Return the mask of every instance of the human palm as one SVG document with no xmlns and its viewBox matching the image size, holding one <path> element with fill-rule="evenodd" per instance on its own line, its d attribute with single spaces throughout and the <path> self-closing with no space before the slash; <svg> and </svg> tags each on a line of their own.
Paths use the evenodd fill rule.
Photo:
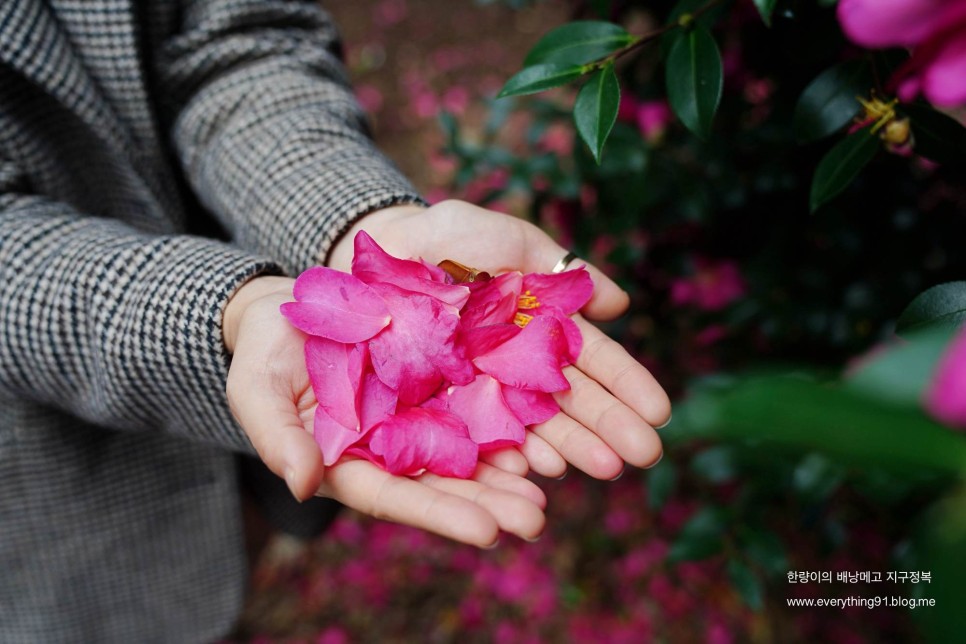
<svg viewBox="0 0 966 644">
<path fill-rule="evenodd" d="M 662 446 L 652 426 L 665 423 L 670 412 L 667 396 L 646 370 L 615 343 L 580 316 L 575 316 L 585 339 L 577 364 L 564 369 L 572 389 L 555 395 L 562 412 L 528 432 L 524 445 L 489 453 L 469 481 L 428 474 L 413 478 L 393 476 L 362 459 L 343 459 L 326 469 L 311 433 L 316 403 L 304 362 L 304 336 L 279 315 L 279 305 L 293 299 L 291 278 L 257 278 L 239 290 L 225 311 L 225 344 L 234 355 L 226 390 L 233 412 L 267 466 L 286 480 L 295 497 L 303 499 L 320 493 L 367 514 L 423 528 L 466 543 L 487 547 L 495 541 L 500 530 L 534 539 L 543 530 L 545 497 L 538 487 L 524 477 L 531 470 L 547 476 L 562 476 L 569 462 L 594 477 L 608 479 L 620 475 L 625 462 L 645 467 L 659 460 Z M 445 202 L 431 208 L 406 207 L 384 210 L 365 217 L 332 249 L 327 264 L 342 271 L 350 269 L 352 238 L 358 230 L 365 230 L 393 256 L 418 257 L 434 262 L 449 258 L 495 274 L 511 270 L 546 273 L 565 252 L 539 229 L 518 219 L 460 202 Z M 593 319 L 609 319 L 627 308 L 627 296 L 597 269 L 588 265 L 596 291 L 583 312 Z"/>
</svg>

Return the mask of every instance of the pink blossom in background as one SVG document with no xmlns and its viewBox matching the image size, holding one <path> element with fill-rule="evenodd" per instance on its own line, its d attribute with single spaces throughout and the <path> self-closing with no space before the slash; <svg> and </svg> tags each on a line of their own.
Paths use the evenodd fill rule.
<svg viewBox="0 0 966 644">
<path fill-rule="evenodd" d="M 366 84 L 355 87 L 355 93 L 361 107 L 368 113 L 373 114 L 379 111 L 382 107 L 384 99 L 381 90 L 375 86 L 370 84 Z"/>
<path fill-rule="evenodd" d="M 691 305 L 706 311 L 716 311 L 724 308 L 734 301 L 742 297 L 747 292 L 747 286 L 737 263 L 730 260 L 713 260 L 699 257 L 694 260 L 695 274 L 690 277 L 672 280 L 670 296 L 675 305 Z"/>
<path fill-rule="evenodd" d="M 637 125 L 641 133 L 646 140 L 653 143 L 660 141 L 663 137 L 668 125 L 672 122 L 674 118 L 669 105 L 665 99 L 642 102 L 638 107 L 635 116 Z"/>
<path fill-rule="evenodd" d="M 947 348 L 936 369 L 931 382 L 924 394 L 924 404 L 927 411 L 936 419 L 943 423 L 959 429 L 966 429 L 966 330 L 961 330 Z"/>
<path fill-rule="evenodd" d="M 943 107 L 954 107 L 966 103 L 966 0 L 840 0 L 837 9 L 838 17 L 843 30 L 850 39 L 864 47 L 879 48 L 896 46 L 912 48 L 911 57 L 896 73 L 891 82 L 902 100 L 909 101 L 921 92 L 930 102 Z"/>
</svg>

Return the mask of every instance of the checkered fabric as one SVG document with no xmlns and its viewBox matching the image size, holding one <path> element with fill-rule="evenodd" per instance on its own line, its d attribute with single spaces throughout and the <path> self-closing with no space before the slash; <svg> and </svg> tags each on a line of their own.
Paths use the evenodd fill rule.
<svg viewBox="0 0 966 644">
<path fill-rule="evenodd" d="M 355 218 L 382 206 L 419 200 L 410 184 L 373 148 L 339 62 L 338 41 L 327 14 L 309 2 L 267 0 L 0 0 L 0 642 L 207 642 L 226 633 L 239 612 L 246 575 L 240 523 L 236 455 L 254 450 L 229 413 L 224 388 L 229 361 L 221 337 L 221 311 L 235 289 L 255 275 L 298 272 L 316 263 Z M 212 216 L 227 233 L 226 242 L 188 233 L 209 229 Z"/>
</svg>

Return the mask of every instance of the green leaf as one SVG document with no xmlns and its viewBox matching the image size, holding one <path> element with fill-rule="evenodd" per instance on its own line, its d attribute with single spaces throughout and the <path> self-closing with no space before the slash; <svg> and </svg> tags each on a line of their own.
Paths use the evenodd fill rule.
<svg viewBox="0 0 966 644">
<path fill-rule="evenodd" d="M 771 21 L 774 10 L 778 0 L 754 0 L 754 3 L 760 14 L 764 23 L 769 27 L 771 27 Z"/>
<path fill-rule="evenodd" d="M 749 607 L 756 611 L 761 609 L 762 605 L 762 590 L 760 581 L 752 570 L 747 565 L 736 559 L 729 559 L 727 566 L 727 570 L 729 578 L 741 597 Z"/>
<path fill-rule="evenodd" d="M 776 576 L 788 571 L 788 562 L 783 541 L 773 532 L 759 528 L 752 528 L 741 538 L 741 550 L 749 560 L 762 568 L 766 574 Z"/>
<path fill-rule="evenodd" d="M 720 551 L 722 547 L 722 539 L 727 527 L 727 522 L 723 511 L 716 507 L 708 506 L 698 511 L 685 523 L 668 552 L 668 559 L 673 562 L 678 561 L 704 559 Z"/>
<path fill-rule="evenodd" d="M 536 93 L 562 85 L 574 80 L 583 74 L 584 70 L 580 66 L 554 63 L 548 63 L 525 68 L 510 78 L 499 93 L 497 98 Z"/>
<path fill-rule="evenodd" d="M 555 63 L 581 65 L 595 61 L 631 43 L 635 38 L 621 27 L 613 23 L 602 21 L 576 21 L 564 25 L 549 32 L 530 50 L 524 62 L 525 67 L 546 63 Z"/>
<path fill-rule="evenodd" d="M 721 98 L 723 82 L 722 63 L 717 44 L 708 30 L 698 25 L 675 41 L 666 62 L 666 76 L 668 99 L 673 110 L 685 126 L 702 139 L 706 139 L 710 132 L 711 124 Z"/>
<path fill-rule="evenodd" d="M 940 163 L 961 166 L 966 162 L 966 127 L 949 116 L 923 104 L 903 104 L 898 109 L 910 118 L 914 142 L 915 152 Z"/>
<path fill-rule="evenodd" d="M 857 113 L 861 107 L 857 98 L 868 94 L 873 84 L 872 74 L 868 64 L 862 60 L 853 60 L 836 65 L 824 71 L 807 86 L 798 100 L 793 117 L 793 129 L 798 140 L 802 142 L 814 141 L 831 134 L 845 126 Z"/>
<path fill-rule="evenodd" d="M 734 479 L 737 473 L 736 458 L 735 450 L 729 446 L 715 446 L 704 450 L 693 457 L 690 466 L 691 470 L 698 476 L 714 484 L 721 484 L 726 483 Z"/>
<path fill-rule="evenodd" d="M 834 463 L 824 456 L 817 453 L 811 453 L 806 456 L 795 468 L 792 474 L 792 486 L 796 493 L 807 502 L 816 503 L 826 500 L 839 486 L 845 478 L 845 470 L 840 464 Z"/>
<path fill-rule="evenodd" d="M 966 281 L 955 281 L 934 286 L 919 294 L 900 315 L 896 327 L 897 333 L 904 337 L 909 333 L 918 330 L 932 327 L 948 329 L 957 329 L 966 319 Z"/>
<path fill-rule="evenodd" d="M 813 213 L 821 206 L 842 192 L 854 179 L 865 165 L 874 157 L 880 146 L 880 140 L 871 131 L 869 127 L 851 134 L 837 144 L 823 157 L 816 170 L 812 183 L 810 197 L 810 209 Z"/>
<path fill-rule="evenodd" d="M 610 132 L 616 121 L 620 99 L 620 88 L 612 62 L 591 76 L 579 92 L 574 107 L 574 116 L 578 132 L 589 147 L 596 161 L 600 163 L 602 149 Z"/>
<path fill-rule="evenodd" d="M 923 599 L 934 600 L 934 606 L 924 606 L 913 611 L 921 623 L 927 642 L 948 642 L 950 633 L 963 632 L 966 627 L 966 614 L 962 609 L 966 598 L 966 559 L 963 555 L 966 550 L 966 487 L 960 486 L 931 507 L 925 514 L 913 520 L 913 525 L 917 526 L 916 545 L 919 552 L 919 570 L 931 572 L 931 582 L 922 584 L 926 587 Z"/>
<path fill-rule="evenodd" d="M 757 377 L 743 380 L 722 389 L 708 389 L 696 391 L 675 409 L 675 432 L 685 432 L 690 438 L 753 440 L 777 447 L 823 452 L 853 464 L 879 467 L 904 472 L 927 472 L 939 474 L 966 474 L 966 438 L 928 419 L 921 411 L 888 404 L 847 389 L 821 385 L 801 378 Z"/>
<path fill-rule="evenodd" d="M 845 384 L 849 389 L 881 400 L 887 404 L 918 409 L 924 391 L 929 383 L 939 360 L 953 335 L 953 327 L 934 327 L 920 327 L 917 331 L 904 334 L 905 341 L 873 354 L 855 371 L 848 376 Z"/>
<path fill-rule="evenodd" d="M 676 468 L 672 462 L 663 462 L 648 473 L 647 480 L 648 504 L 651 509 L 656 511 L 662 508 L 675 489 L 677 481 L 677 473 Z"/>
</svg>

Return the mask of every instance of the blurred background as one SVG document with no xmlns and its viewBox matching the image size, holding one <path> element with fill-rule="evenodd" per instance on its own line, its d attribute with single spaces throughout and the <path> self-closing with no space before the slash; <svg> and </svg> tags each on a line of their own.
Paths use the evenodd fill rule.
<svg viewBox="0 0 966 644">
<path fill-rule="evenodd" d="M 493 100 L 543 33 L 574 19 L 610 20 L 639 35 L 665 24 L 676 7 L 670 2 L 335 0 L 324 3 L 340 23 L 357 95 L 371 116 L 375 138 L 431 201 L 462 198 L 533 220 L 619 281 L 633 296 L 630 314 L 607 328 L 659 378 L 677 401 L 662 463 L 646 472 L 628 470 L 618 482 L 600 483 L 572 470 L 563 481 L 538 480 L 549 496 L 548 531 L 533 545 L 506 536 L 498 549 L 484 552 L 345 512 L 326 536 L 308 543 L 276 536 L 261 560 L 237 641 L 377 642 L 831 642 L 960 641 L 965 511 L 958 485 L 965 464 L 963 435 L 932 420 L 919 401 L 951 332 L 896 339 L 896 323 L 907 306 L 929 287 L 962 278 L 966 269 L 966 190 L 962 164 L 883 148 L 838 197 L 810 214 L 809 191 L 815 167 L 837 141 L 795 132 L 798 99 L 825 68 L 862 55 L 840 32 L 831 1 L 781 1 L 767 25 L 751 0 L 719 3 L 704 15 L 721 52 L 724 90 L 711 135 L 702 141 L 680 124 L 666 101 L 662 41 L 618 60 L 622 92 L 617 122 L 598 165 L 576 135 L 571 114 L 576 88 L 564 87 L 531 97 Z M 788 599 L 869 597 L 936 598 L 937 607 L 807 607 L 790 605 Z"/>
</svg>

